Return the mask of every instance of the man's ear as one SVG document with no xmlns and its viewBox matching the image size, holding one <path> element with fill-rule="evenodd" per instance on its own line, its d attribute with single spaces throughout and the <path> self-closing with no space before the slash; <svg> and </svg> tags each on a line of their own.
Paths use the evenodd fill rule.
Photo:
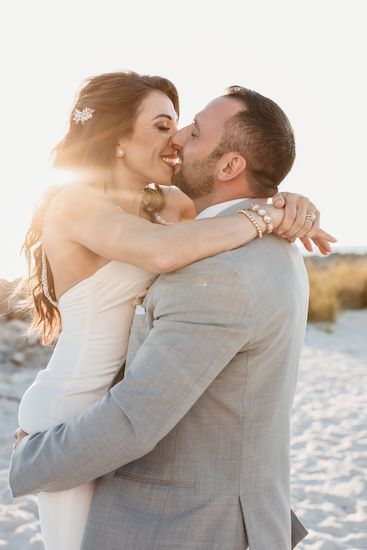
<svg viewBox="0 0 367 550">
<path fill-rule="evenodd" d="M 234 179 L 245 171 L 246 167 L 246 159 L 239 153 L 228 153 L 223 155 L 218 164 L 218 170 L 217 177 L 219 181 L 229 181 Z"/>
</svg>

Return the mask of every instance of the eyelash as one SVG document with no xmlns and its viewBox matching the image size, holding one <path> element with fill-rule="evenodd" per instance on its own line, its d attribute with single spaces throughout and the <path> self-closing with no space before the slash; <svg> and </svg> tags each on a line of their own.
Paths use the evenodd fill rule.
<svg viewBox="0 0 367 550">
<path fill-rule="evenodd" d="M 171 129 L 167 127 L 159 127 L 157 128 L 161 131 L 168 131 Z"/>
<path fill-rule="evenodd" d="M 192 124 L 193 127 L 193 131 L 191 133 L 191 137 L 196 138 L 198 137 L 198 134 L 196 134 L 195 135 L 194 130 L 196 130 L 196 124 L 194 121 Z"/>
</svg>

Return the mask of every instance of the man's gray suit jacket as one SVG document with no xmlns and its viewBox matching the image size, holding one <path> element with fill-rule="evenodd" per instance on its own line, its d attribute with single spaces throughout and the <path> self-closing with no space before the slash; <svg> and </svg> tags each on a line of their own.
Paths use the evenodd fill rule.
<svg viewBox="0 0 367 550">
<path fill-rule="evenodd" d="M 286 550 L 295 546 L 307 533 L 290 509 L 290 419 L 299 361 L 305 331 L 308 301 L 308 284 L 303 260 L 296 247 L 275 236 L 266 236 L 241 248 L 200 261 L 176 272 L 159 276 L 144 300 L 145 315 L 136 316 L 132 328 L 125 377 L 102 399 L 68 423 L 47 431 L 24 438 L 14 453 L 10 473 L 10 483 L 14 496 L 43 491 L 65 490 L 98 478 L 82 548 L 86 550 L 241 550 Z M 246 201 L 221 213 L 228 214 L 246 206 Z"/>
</svg>

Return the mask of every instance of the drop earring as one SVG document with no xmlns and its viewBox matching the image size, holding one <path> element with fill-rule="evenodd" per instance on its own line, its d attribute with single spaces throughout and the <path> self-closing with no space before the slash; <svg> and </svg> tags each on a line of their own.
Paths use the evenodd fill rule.
<svg viewBox="0 0 367 550">
<path fill-rule="evenodd" d="M 124 150 L 120 147 L 117 147 L 116 150 L 116 157 L 122 158 L 125 154 Z"/>
</svg>

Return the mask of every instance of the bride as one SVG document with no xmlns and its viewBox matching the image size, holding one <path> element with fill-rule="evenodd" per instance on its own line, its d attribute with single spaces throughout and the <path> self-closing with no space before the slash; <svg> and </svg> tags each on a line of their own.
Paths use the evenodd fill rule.
<svg viewBox="0 0 367 550">
<path fill-rule="evenodd" d="M 179 159 L 170 145 L 170 137 L 175 133 L 179 111 L 177 91 L 171 82 L 163 78 L 121 72 L 101 75 L 89 80 L 80 92 L 71 114 L 69 131 L 55 149 L 54 167 L 72 171 L 79 181 L 48 196 L 36 212 L 26 238 L 24 247 L 30 266 L 29 282 L 32 292 L 33 330 L 41 330 L 45 345 L 57 340 L 50 362 L 24 394 L 19 409 L 20 435 L 43 431 L 66 421 L 85 409 L 107 392 L 125 358 L 135 299 L 148 288 L 158 273 L 172 271 L 209 256 L 244 245 L 258 236 L 253 221 L 241 214 L 190 222 L 196 215 L 192 201 L 176 188 L 170 186 L 174 168 Z M 46 550 L 76 550 L 80 547 L 93 490 L 93 482 L 67 491 L 39 494 L 39 512 Z M 268 205 L 275 229 L 283 220 L 284 210 Z M 264 219 L 253 211 L 253 216 L 261 226 Z"/>
</svg>

